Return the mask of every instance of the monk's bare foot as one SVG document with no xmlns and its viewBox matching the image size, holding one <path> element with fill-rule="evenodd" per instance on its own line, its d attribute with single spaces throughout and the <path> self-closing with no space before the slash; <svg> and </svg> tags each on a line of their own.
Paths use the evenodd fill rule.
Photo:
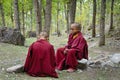
<svg viewBox="0 0 120 80">
<path fill-rule="evenodd" d="M 70 68 L 66 70 L 68 71 L 67 72 L 71 73 L 76 71 L 74 70 L 76 69 Z"/>
</svg>

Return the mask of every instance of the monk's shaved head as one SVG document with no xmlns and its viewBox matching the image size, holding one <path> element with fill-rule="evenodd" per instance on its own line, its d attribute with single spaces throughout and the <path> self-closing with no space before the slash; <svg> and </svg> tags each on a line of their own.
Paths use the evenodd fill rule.
<svg viewBox="0 0 120 80">
<path fill-rule="evenodd" d="M 47 32 L 43 31 L 40 33 L 40 37 L 48 38 L 49 36 Z"/>
<path fill-rule="evenodd" d="M 76 34 L 81 31 L 81 24 L 77 23 L 72 23 L 71 26 L 70 30 L 71 34 L 75 35 Z"/>
<path fill-rule="evenodd" d="M 77 30 L 81 31 L 81 24 L 77 23 L 72 23 L 71 26 L 76 28 Z"/>
</svg>

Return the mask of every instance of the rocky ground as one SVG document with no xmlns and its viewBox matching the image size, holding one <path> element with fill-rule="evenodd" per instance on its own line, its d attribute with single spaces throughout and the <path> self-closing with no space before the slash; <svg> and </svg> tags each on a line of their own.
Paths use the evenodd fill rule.
<svg viewBox="0 0 120 80">
<path fill-rule="evenodd" d="M 28 47 L 32 42 L 36 40 L 35 38 L 30 38 L 26 40 L 26 42 L 25 46 L 17 46 L 9 44 L 0 43 L 0 75 L 0 80 L 119 80 L 120 78 L 120 68 L 118 67 L 112 67 L 105 69 L 107 68 L 101 68 L 101 66 L 99 67 L 95 67 L 96 65 L 93 67 L 87 66 L 89 67 L 85 70 L 81 70 L 79 68 L 76 72 L 72 73 L 68 73 L 65 71 L 63 71 L 59 73 L 59 77 L 58 79 L 54 78 L 46 77 L 47 78 L 35 77 L 31 77 L 27 75 L 24 73 L 7 73 L 6 70 L 9 67 L 13 66 L 17 64 L 23 64 L 25 60 L 27 52 Z M 98 38 L 93 38 L 95 39 L 90 39 L 88 40 L 89 48 L 89 57 L 91 61 L 95 62 L 95 61 L 99 64 L 102 64 L 98 62 L 100 61 L 104 61 L 104 57 L 106 59 L 109 55 L 113 55 L 117 53 L 120 53 L 119 41 L 117 42 L 113 41 L 111 38 L 107 38 L 106 42 L 106 46 L 100 47 L 102 48 L 97 47 L 98 45 Z M 59 47 L 60 47 L 64 46 L 67 41 L 67 36 L 55 37 L 57 36 L 53 36 L 50 38 L 50 42 L 54 45 L 55 50 L 56 49 Z M 103 59 L 101 59 L 102 57 Z"/>
</svg>

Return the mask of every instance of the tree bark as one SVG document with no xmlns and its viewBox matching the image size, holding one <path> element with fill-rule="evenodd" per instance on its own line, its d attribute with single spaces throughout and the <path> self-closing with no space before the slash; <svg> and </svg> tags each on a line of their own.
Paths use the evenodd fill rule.
<svg viewBox="0 0 120 80">
<path fill-rule="evenodd" d="M 44 31 L 45 23 L 45 7 L 42 7 L 43 16 L 43 20 L 42 20 L 43 22 L 42 27 L 43 25 L 43 29 Z"/>
<path fill-rule="evenodd" d="M 76 9 L 76 4 L 77 0 L 70 0 L 70 24 L 74 23 L 75 19 Z"/>
<path fill-rule="evenodd" d="M 82 0 L 80 0 L 80 15 L 82 15 Z"/>
<path fill-rule="evenodd" d="M 111 0 L 111 12 L 110 17 L 111 15 L 110 20 L 110 26 L 109 33 L 111 30 L 112 32 L 114 28 L 113 25 L 113 14 L 114 10 L 113 12 L 114 8 L 114 0 Z"/>
<path fill-rule="evenodd" d="M 105 45 L 105 19 L 106 7 L 106 0 L 101 0 L 101 11 L 100 24 L 100 35 L 99 46 L 101 46 Z"/>
<path fill-rule="evenodd" d="M 13 29 L 14 28 L 14 24 L 13 26 L 14 22 L 13 13 L 13 8 L 11 7 L 11 11 L 10 16 L 12 24 Z M 11 6 L 13 5 L 13 2 L 11 2 Z"/>
<path fill-rule="evenodd" d="M 41 20 L 40 25 L 41 26 L 40 31 L 42 31 L 42 0 L 38 0 L 39 4 L 39 8 L 40 16 L 40 22 Z"/>
<path fill-rule="evenodd" d="M 92 26 L 92 37 L 95 37 L 96 35 L 96 27 L 95 29 L 96 23 L 96 0 L 93 0 L 93 13 Z"/>
<path fill-rule="evenodd" d="M 30 16 L 31 20 L 30 23 L 30 31 L 34 30 L 32 28 L 33 24 L 33 20 L 32 15 L 33 14 L 32 11 L 33 9 L 31 7 L 30 14 L 31 18 Z"/>
<path fill-rule="evenodd" d="M 59 10 L 60 12 L 59 5 L 59 0 L 57 2 L 57 32 L 58 38 L 60 36 L 59 23 Z"/>
<path fill-rule="evenodd" d="M 2 26 L 5 27 L 5 22 L 4 11 L 3 6 L 1 0 L 0 3 L 0 8 L 2 21 Z"/>
<path fill-rule="evenodd" d="M 67 23 L 66 26 L 66 30 L 67 28 L 66 33 L 69 34 L 69 23 L 70 25 L 69 16 L 69 12 L 70 2 L 68 2 L 66 3 L 68 4 L 64 3 L 64 9 L 66 22 Z"/>
<path fill-rule="evenodd" d="M 15 26 L 17 30 L 21 31 L 20 28 L 20 24 L 19 13 L 18 0 L 14 0 L 14 18 Z"/>
<path fill-rule="evenodd" d="M 22 30 L 24 37 L 25 35 L 25 25 L 24 12 L 24 0 L 22 0 Z"/>
<path fill-rule="evenodd" d="M 41 18 L 41 7 L 40 9 L 38 0 L 34 0 L 34 7 L 36 19 L 36 33 L 37 37 L 39 36 L 41 29 L 42 31 Z M 43 0 L 40 0 L 40 5 L 42 5 L 41 1 Z"/>
<path fill-rule="evenodd" d="M 52 0 L 46 0 L 46 4 L 45 13 L 45 25 L 44 29 L 49 33 L 47 34 L 50 34 L 50 30 L 51 22 L 51 16 L 52 4 Z"/>
</svg>

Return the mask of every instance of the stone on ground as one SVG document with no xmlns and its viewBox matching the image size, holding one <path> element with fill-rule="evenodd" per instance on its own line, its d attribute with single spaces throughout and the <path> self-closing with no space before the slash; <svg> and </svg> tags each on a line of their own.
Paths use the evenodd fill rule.
<svg viewBox="0 0 120 80">
<path fill-rule="evenodd" d="M 100 65 L 103 67 L 114 67 L 114 63 L 113 62 L 109 60 L 109 61 L 104 62 Z"/>
<path fill-rule="evenodd" d="M 113 63 L 119 64 L 120 62 L 120 53 L 117 53 L 113 55 L 110 59 Z"/>
<path fill-rule="evenodd" d="M 23 72 L 23 65 L 19 64 L 14 66 L 13 66 L 6 69 L 7 72 L 11 73 L 12 72 L 17 72 L 15 73 L 19 72 Z"/>
<path fill-rule="evenodd" d="M 28 31 L 27 33 L 27 37 L 36 37 L 36 32 L 34 31 Z"/>
<path fill-rule="evenodd" d="M 23 46 L 25 41 L 25 38 L 24 37 L 19 30 L 5 27 L 1 28 L 0 29 L 0 42 L 12 44 L 19 45 Z"/>
<path fill-rule="evenodd" d="M 86 69 L 87 69 L 87 64 L 88 60 L 86 59 L 80 59 L 82 60 L 78 60 L 78 67 L 77 65 L 78 69 L 83 69 L 81 70 Z"/>
</svg>

